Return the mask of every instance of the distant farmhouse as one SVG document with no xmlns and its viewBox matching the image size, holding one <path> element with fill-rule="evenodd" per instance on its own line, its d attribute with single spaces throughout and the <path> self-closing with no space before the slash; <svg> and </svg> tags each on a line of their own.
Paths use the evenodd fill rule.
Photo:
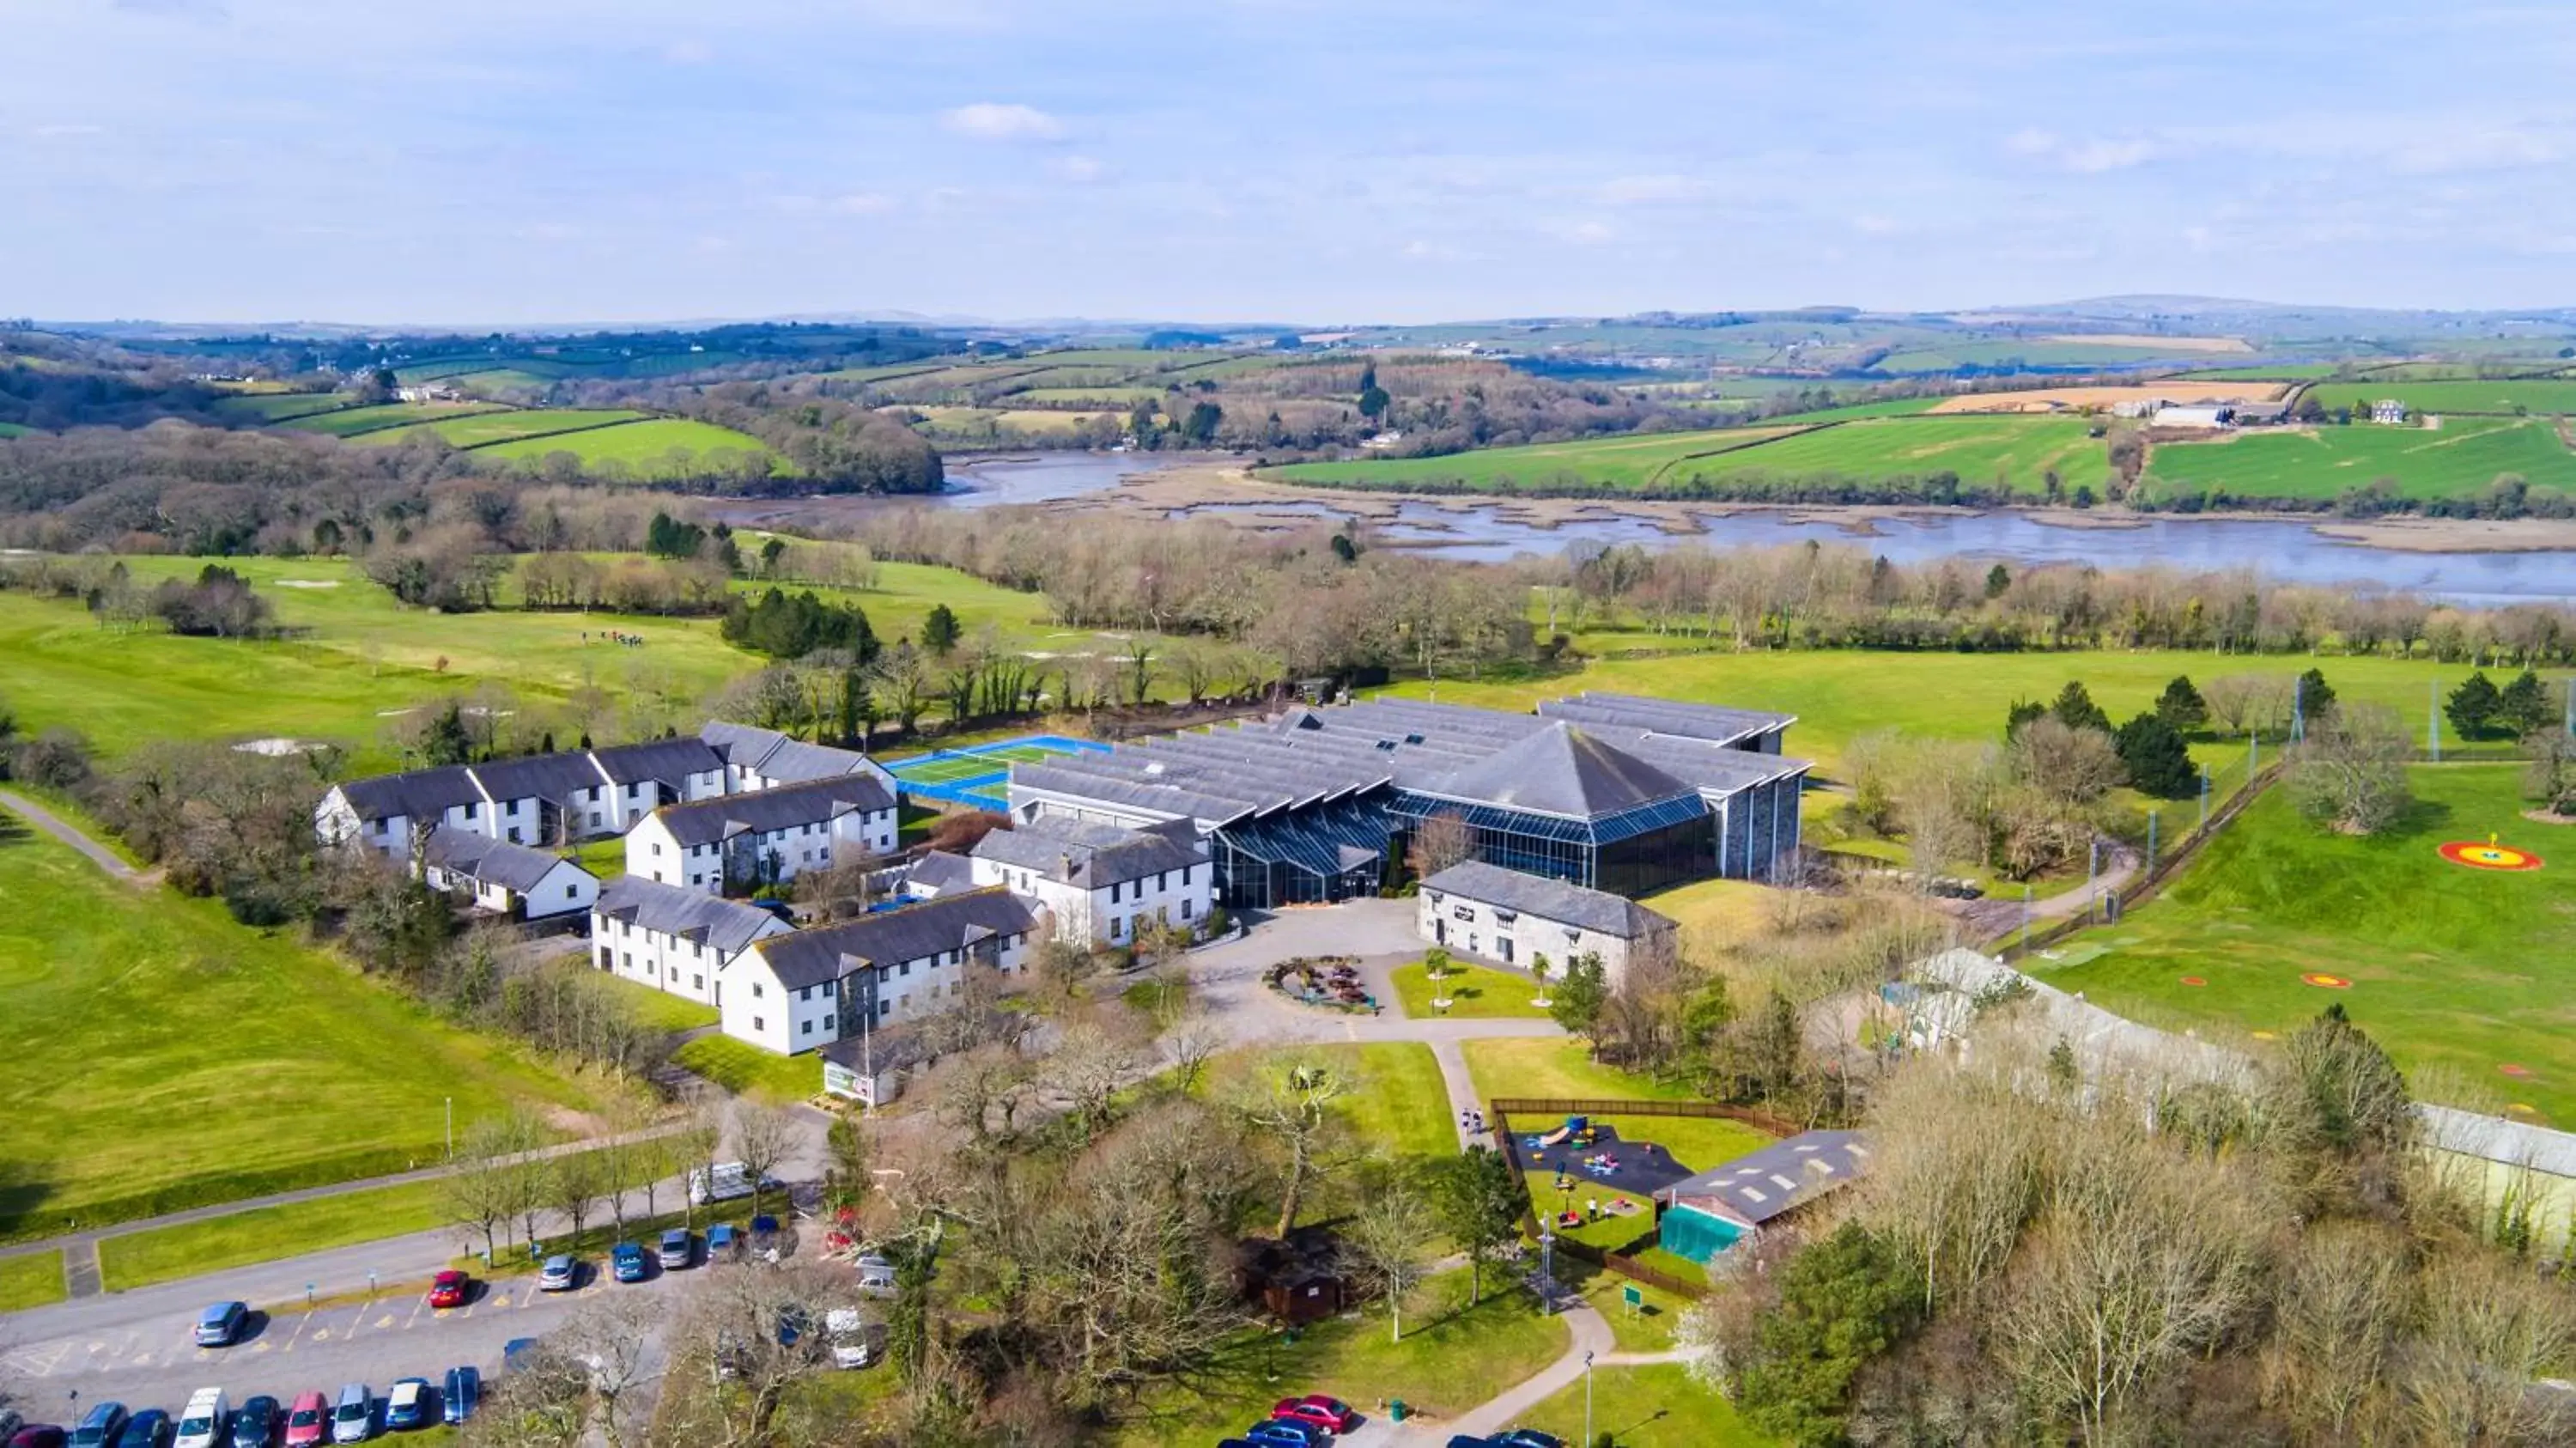
<svg viewBox="0 0 2576 1448">
<path fill-rule="evenodd" d="M 1779 753 L 1790 715 L 1590 693 L 1541 703 L 1532 715 L 1392 699 L 1329 707 L 1297 707 L 1266 721 L 1140 740 L 1108 751 L 1012 765 L 1007 799 L 1022 825 L 1057 817 L 1143 829 L 1186 821 L 1210 846 L 1217 902 L 1241 909 L 1333 901 L 1374 894 L 1393 877 L 1415 832 L 1446 816 L 1465 832 L 1474 859 L 1623 896 L 1712 876 L 1766 879 L 1799 848 L 1798 798 L 1810 765 Z"/>
<path fill-rule="evenodd" d="M 2372 423 L 2383 425 L 2401 425 L 2407 420 L 2407 407 L 2402 401 L 2394 399 L 2383 399 L 2373 403 L 2369 411 Z"/>
</svg>

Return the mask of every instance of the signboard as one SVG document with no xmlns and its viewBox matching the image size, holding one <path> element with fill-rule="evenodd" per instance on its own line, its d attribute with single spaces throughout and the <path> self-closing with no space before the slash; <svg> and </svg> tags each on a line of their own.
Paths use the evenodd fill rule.
<svg viewBox="0 0 2576 1448">
<path fill-rule="evenodd" d="M 1462 904 L 1453 908 L 1453 918 L 1463 922 L 1473 923 L 1476 917 L 1474 909 L 1470 906 Z"/>
<path fill-rule="evenodd" d="M 1641 1288 L 1633 1284 L 1629 1284 L 1622 1287 L 1623 1301 L 1628 1308 L 1633 1311 L 1641 1308 L 1643 1304 Z"/>
</svg>

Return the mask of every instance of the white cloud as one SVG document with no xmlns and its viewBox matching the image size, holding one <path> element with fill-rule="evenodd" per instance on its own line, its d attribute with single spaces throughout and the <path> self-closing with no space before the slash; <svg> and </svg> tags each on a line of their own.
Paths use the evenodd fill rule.
<svg viewBox="0 0 2576 1448">
<path fill-rule="evenodd" d="M 1106 179 L 1108 168 L 1098 159 L 1083 155 L 1069 155 L 1053 160 L 1048 169 L 1060 179 L 1078 184 L 1089 184 Z"/>
<path fill-rule="evenodd" d="M 1697 178 L 1676 174 L 1650 174 L 1618 177 L 1603 183 L 1597 190 L 1598 200 L 1608 205 L 1636 205 L 1688 201 L 1707 194 L 1707 184 Z"/>
<path fill-rule="evenodd" d="M 1872 235 L 1886 235 L 1899 230 L 1898 224 L 1893 218 L 1878 214 L 1862 214 L 1852 218 L 1851 224 L 1855 230 Z"/>
<path fill-rule="evenodd" d="M 2140 166 L 2160 154 L 2157 144 L 2144 138 L 2090 138 L 2074 142 L 2042 129 L 2027 128 L 2008 136 L 2003 144 L 2009 152 L 2049 162 L 2066 171 L 2087 174 L 2097 174 Z"/>
<path fill-rule="evenodd" d="M 942 114 L 942 125 L 953 133 L 981 140 L 1012 142 L 1050 141 L 1061 138 L 1067 129 L 1059 119 L 1041 110 L 1024 104 L 983 102 L 952 109 Z"/>
<path fill-rule="evenodd" d="M 1581 245 L 1599 245 L 1615 239 L 1617 233 L 1610 225 L 1597 220 L 1584 220 L 1554 227 L 1554 233 L 1564 239 Z"/>
<path fill-rule="evenodd" d="M 880 214 L 894 209 L 896 203 L 891 197 L 878 193 L 849 193 L 833 199 L 828 204 L 828 209 L 834 213 L 848 215 L 867 215 Z"/>
</svg>

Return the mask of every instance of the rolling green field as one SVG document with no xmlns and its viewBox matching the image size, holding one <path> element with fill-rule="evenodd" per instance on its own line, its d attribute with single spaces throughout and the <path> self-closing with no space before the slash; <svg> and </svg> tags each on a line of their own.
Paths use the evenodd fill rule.
<svg viewBox="0 0 2576 1448">
<path fill-rule="evenodd" d="M 617 409 L 535 409 L 508 411 L 486 411 L 464 416 L 454 416 L 420 426 L 382 429 L 352 439 L 362 444 L 392 445 L 414 432 L 426 431 L 459 448 L 478 448 L 502 442 L 635 422 L 647 416 L 639 412 Z"/>
<path fill-rule="evenodd" d="M 80 854 L 11 822 L 0 864 L 0 1096 L 12 1103 L 0 1130 L 0 1237 L 38 1236 L 191 1206 L 429 1165 L 442 1155 L 449 1098 L 459 1128 L 520 1103 L 591 1109 L 597 1093 L 538 1065 L 504 1043 L 466 1033 L 281 933 L 244 930 L 217 903 L 111 881 Z"/>
<path fill-rule="evenodd" d="M 2151 497 L 2168 498 L 2215 490 L 2246 497 L 2332 498 L 2344 491 L 2388 478 L 2402 497 L 2425 499 L 2481 493 L 2502 473 L 2517 473 L 2535 488 L 2576 490 L 2576 461 L 2550 420 L 2538 418 L 2512 420 L 2456 418 L 2435 429 L 2364 424 L 2242 433 L 2222 442 L 2163 444 L 2153 448 L 2146 468 Z"/>
<path fill-rule="evenodd" d="M 365 407 L 345 408 L 288 418 L 273 425 L 284 430 L 311 432 L 345 439 L 380 429 L 436 422 L 494 410 L 494 404 L 466 402 L 462 403 L 391 403 Z"/>
<path fill-rule="evenodd" d="M 104 1288 L 118 1291 L 284 1257 L 449 1226 L 443 1182 L 427 1180 L 245 1211 L 211 1219 L 105 1238 L 98 1245 Z"/>
<path fill-rule="evenodd" d="M 2521 380 L 2391 381 L 2334 382 L 2317 385 L 2309 394 L 2325 409 L 2351 407 L 2368 408 L 2379 400 L 2400 400 L 2412 411 L 2439 414 L 2511 414 L 2519 412 L 2552 415 L 2576 414 L 2576 379 L 2529 379 Z"/>
<path fill-rule="evenodd" d="M 1961 342 L 1896 352 L 1880 360 L 1872 370 L 1889 373 L 1943 372 L 1963 366 L 1994 367 L 2016 362 L 2031 366 L 2113 365 L 2195 357 L 2206 354 L 2199 349 L 2165 349 L 2145 346 L 2045 340 L 2035 338 Z"/>
<path fill-rule="evenodd" d="M 2273 380 L 2313 380 L 2331 377 L 2341 370 L 2339 363 L 2287 363 L 2274 365 L 2261 365 L 2196 369 L 2178 374 L 2182 379 L 2217 381 Z"/>
<path fill-rule="evenodd" d="M 1162 388 L 1145 385 L 1111 385 L 1092 387 L 1066 386 L 1034 387 L 1011 393 L 1010 400 L 1029 404 L 1083 408 L 1124 408 L 1136 402 L 1156 400 L 1165 395 Z"/>
<path fill-rule="evenodd" d="M 348 400 L 337 393 L 309 393 L 254 393 L 238 394 L 219 399 L 213 409 L 220 415 L 238 420 L 274 423 L 296 417 L 342 409 Z"/>
<path fill-rule="evenodd" d="M 1552 481 L 1575 481 L 1594 486 L 1644 487 L 1687 462 L 1785 436 L 1793 428 L 1751 427 L 1642 435 L 1483 450 L 1437 457 L 1308 463 L 1263 470 L 1262 478 L 1285 482 L 1385 488 L 1443 485 L 1495 490 L 1543 491 Z"/>
<path fill-rule="evenodd" d="M 1674 472 L 1700 471 L 1716 477 L 1731 467 L 1785 477 L 1836 476 L 1864 480 L 1952 471 L 1967 485 L 2003 484 L 2033 496 L 2043 492 L 2045 472 L 2055 470 L 2069 494 L 2080 485 L 2102 492 L 2110 475 L 2107 448 L 2101 439 L 2086 436 L 2090 424 L 2078 418 L 1965 415 L 1956 417 L 1872 418 L 1796 435 L 1746 453 Z"/>
<path fill-rule="evenodd" d="M 2270 792 L 2220 836 L 2165 894 L 2112 924 L 2060 943 L 2061 966 L 2036 957 L 2024 966 L 2053 984 L 2153 1026 L 2197 1030 L 2203 1039 L 2241 1048 L 2258 1032 L 2288 1033 L 2331 1003 L 2342 1005 L 2411 1075 L 2436 1067 L 2526 1109 L 2517 1115 L 2564 1126 L 2576 1121 L 2576 831 L 2524 821 L 2519 766 L 2487 765 L 2419 766 L 2409 771 L 2418 806 L 2400 827 L 2366 840 L 2318 831 L 2299 817 L 2285 791 Z M 2543 856 L 2546 868 L 2528 872 L 2479 871 L 2452 864 L 2435 853 L 2444 840 L 2484 840 L 2490 835 Z M 2313 971 L 2349 979 L 2350 989 L 2324 989 L 2302 982 Z"/>
<path fill-rule="evenodd" d="M 239 739 L 278 736 L 335 742 L 353 751 L 358 769 L 394 766 L 386 731 L 404 711 L 488 679 L 507 684 L 537 704 L 560 700 L 588 683 L 624 698 L 669 700 L 676 720 L 694 723 L 695 701 L 761 661 L 721 641 L 715 620 L 500 610 L 463 617 L 404 607 L 346 559 L 227 559 L 272 604 L 278 622 L 299 634 L 283 640 L 221 640 L 103 627 L 76 602 L 0 591 L 0 683 L 23 728 L 76 727 L 111 754 L 157 738 Z M 945 603 L 972 634 L 990 623 L 1008 641 L 1061 653 L 1089 647 L 1095 636 L 1048 626 L 1043 601 L 940 567 L 884 562 L 876 590 L 815 589 L 816 593 L 861 605 L 881 639 L 917 636 L 931 608 Z M 195 574 L 204 560 L 139 555 L 125 560 L 140 581 Z M 602 641 L 609 628 L 644 640 L 631 649 Z"/>
<path fill-rule="evenodd" d="M 583 432 L 496 443 L 476 450 L 482 457 L 521 460 L 540 460 L 554 452 L 570 452 L 587 464 L 616 461 L 650 479 L 679 471 L 672 466 L 674 451 L 699 459 L 716 452 L 763 453 L 771 457 L 774 470 L 785 474 L 795 471 L 786 460 L 749 435 L 693 419 L 656 418 Z"/>
<path fill-rule="evenodd" d="M 1593 660 L 1571 673 L 1507 682 L 1439 681 L 1439 700 L 1524 711 L 1540 700 L 1589 689 L 1776 710 L 1797 715 L 1785 741 L 1789 755 L 1816 760 L 1821 775 L 1835 774 L 1852 739 L 1883 728 L 1957 739 L 1999 740 L 2004 712 L 2017 699 L 2047 700 L 2070 679 L 2080 679 L 2116 722 L 2150 707 L 2165 684 L 2179 673 L 2201 682 L 2229 673 L 2295 674 L 2314 662 L 2343 699 L 2386 703 L 2410 721 L 2421 721 L 2429 685 L 2448 690 L 2469 675 L 2469 667 L 2383 658 L 2216 658 L 2206 653 L 2140 650 L 1978 655 L 1970 667 L 1956 654 L 1819 651 L 1693 653 L 1651 658 Z M 2195 751 L 2206 762 L 2231 763 L 2244 753 L 2243 745 L 2203 743 Z M 1425 698 L 1431 687 L 1415 681 L 1390 692 Z"/>
</svg>

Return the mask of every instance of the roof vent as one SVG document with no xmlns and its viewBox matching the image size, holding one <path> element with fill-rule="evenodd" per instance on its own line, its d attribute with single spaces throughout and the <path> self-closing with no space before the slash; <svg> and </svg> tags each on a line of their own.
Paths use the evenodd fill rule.
<svg viewBox="0 0 2576 1448">
<path fill-rule="evenodd" d="M 1374 747 L 1382 751 L 1393 751 L 1397 746 L 1395 741 L 1389 740 L 1378 740 Z"/>
<path fill-rule="evenodd" d="M 1420 746 L 1425 742 L 1424 736 L 1418 733 L 1408 733 L 1404 738 L 1404 744 Z"/>
<path fill-rule="evenodd" d="M 1165 767 L 1162 761 L 1152 761 L 1144 764 L 1144 772 L 1149 775 L 1161 775 L 1164 771 Z"/>
</svg>

